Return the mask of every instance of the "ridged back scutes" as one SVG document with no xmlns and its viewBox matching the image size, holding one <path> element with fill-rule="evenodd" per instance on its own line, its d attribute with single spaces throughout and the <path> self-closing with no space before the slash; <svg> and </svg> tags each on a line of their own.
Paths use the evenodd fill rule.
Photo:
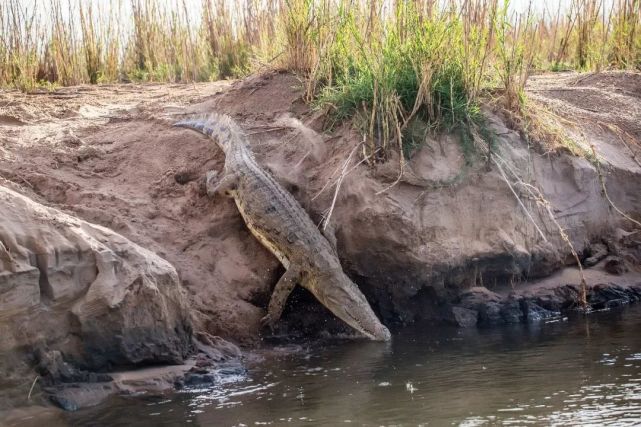
<svg viewBox="0 0 641 427">
<path fill-rule="evenodd" d="M 214 112 L 207 114 L 199 114 L 186 118 L 175 123 L 174 126 L 193 129 L 206 135 L 214 139 L 221 149 L 226 153 L 229 151 L 230 147 L 236 144 L 247 144 L 247 138 L 240 126 L 228 115 Z"/>
</svg>

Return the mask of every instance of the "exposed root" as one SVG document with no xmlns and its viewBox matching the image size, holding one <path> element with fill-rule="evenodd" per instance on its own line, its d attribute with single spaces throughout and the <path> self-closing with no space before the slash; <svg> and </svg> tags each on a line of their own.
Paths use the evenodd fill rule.
<svg viewBox="0 0 641 427">
<path fill-rule="evenodd" d="M 575 249 L 563 227 L 559 224 L 554 215 L 550 203 L 544 198 L 539 189 L 529 184 L 524 184 L 533 188 L 539 194 L 538 201 L 541 205 L 543 205 L 548 213 L 550 218 L 557 228 L 562 239 L 568 246 L 577 264 L 581 278 L 580 289 L 580 302 L 584 311 L 587 312 L 589 309 L 587 302 L 587 285 L 582 264 L 580 259 Z"/>
<path fill-rule="evenodd" d="M 587 302 L 587 285 L 582 264 L 580 258 L 563 227 L 559 223 L 554 215 L 551 204 L 543 195 L 541 191 L 534 185 L 524 182 L 502 157 L 493 152 L 492 160 L 499 170 L 502 176 L 517 199 L 522 208 L 523 208 L 541 236 L 547 241 L 547 240 L 538 226 L 509 181 L 502 167 L 503 165 L 507 169 L 514 178 L 516 184 L 520 185 L 537 203 L 545 209 L 550 219 L 557 228 L 560 237 L 567 245 L 578 266 L 581 279 L 580 286 L 580 302 L 582 310 L 586 312 L 589 310 Z"/>
<path fill-rule="evenodd" d="M 374 194 L 379 195 L 389 190 L 398 184 L 402 179 L 404 174 L 405 166 L 405 162 L 402 144 L 402 137 L 401 132 L 402 132 L 401 128 L 396 121 L 396 128 L 397 136 L 396 138 L 398 142 L 399 156 L 399 174 L 397 178 L 393 183 L 381 190 Z"/>
<path fill-rule="evenodd" d="M 323 187 L 311 198 L 312 201 L 316 200 L 324 191 L 331 187 L 335 186 L 338 182 L 338 180 L 334 181 L 332 180 L 337 172 L 342 169 L 342 166 L 336 169 L 330 176 L 330 177 Z M 345 176 L 349 175 L 350 173 L 363 163 L 367 161 L 373 157 L 380 149 L 380 148 L 366 156 L 346 171 Z M 362 143 L 357 145 L 357 147 L 362 146 Z"/>
<path fill-rule="evenodd" d="M 32 384 L 29 391 L 27 398 L 27 400 L 31 400 L 31 396 L 35 386 L 37 382 L 40 377 L 41 376 L 37 375 L 32 383 Z"/>
<path fill-rule="evenodd" d="M 546 237 L 534 219 L 529 211 L 526 207 L 508 179 L 499 162 L 498 163 L 493 155 L 492 160 L 497 167 L 502 177 L 515 197 L 517 201 L 539 234 L 543 240 L 547 242 L 547 238 Z"/>
<path fill-rule="evenodd" d="M 636 225 L 641 228 L 641 223 L 628 215 L 616 206 L 613 202 L 609 196 L 605 183 L 605 179 L 601 169 L 600 163 L 598 160 L 594 162 L 598 176 L 601 187 L 602 192 L 605 198 L 612 208 L 623 217 L 628 220 L 632 222 Z M 597 159 L 597 153 L 594 145 L 590 145 L 595 159 Z"/>
<path fill-rule="evenodd" d="M 327 228 L 332 215 L 341 185 L 348 172 L 348 168 L 351 162 L 353 156 L 361 144 L 357 144 L 351 151 L 344 163 L 342 167 L 341 174 L 339 175 L 334 194 L 330 207 L 324 219 L 322 228 L 324 232 Z"/>
</svg>

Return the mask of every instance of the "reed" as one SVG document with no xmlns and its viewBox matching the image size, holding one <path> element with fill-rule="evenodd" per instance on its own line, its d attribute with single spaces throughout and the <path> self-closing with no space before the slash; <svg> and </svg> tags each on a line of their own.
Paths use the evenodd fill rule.
<svg viewBox="0 0 641 427">
<path fill-rule="evenodd" d="M 531 72 L 565 70 L 641 69 L 641 2 L 637 0 L 572 0 L 567 8 L 530 7 L 520 14 L 513 11 L 508 0 L 366 0 L 203 0 L 199 3 L 186 0 L 116 0 L 109 2 L 85 2 L 81 0 L 36 0 L 36 9 L 27 10 L 18 0 L 0 2 L 0 86 L 32 90 L 39 86 L 126 81 L 189 82 L 241 77 L 266 66 L 285 69 L 299 74 L 305 83 L 305 99 L 329 111 L 334 123 L 351 118 L 367 137 L 366 149 L 382 161 L 397 147 L 406 158 L 424 133 L 439 128 L 463 133 L 462 141 L 471 140 L 482 124 L 479 108 L 481 98 L 492 98 L 509 111 L 524 115 L 524 88 Z"/>
<path fill-rule="evenodd" d="M 376 67 L 394 60 L 400 68 L 406 66 L 391 57 L 389 50 L 399 47 L 408 50 L 399 54 L 419 53 L 422 57 L 414 66 L 428 58 L 435 73 L 441 61 L 459 60 L 468 90 L 474 97 L 488 80 L 499 79 L 504 88 L 517 91 L 524 80 L 523 70 L 599 70 L 608 68 L 633 69 L 641 67 L 641 3 L 637 0 L 573 0 L 567 8 L 531 8 L 523 14 L 510 13 L 509 2 L 494 0 L 447 1 L 351 0 L 247 0 L 232 2 L 228 0 L 202 0 L 200 4 L 183 0 L 116 0 L 112 2 L 84 2 L 80 0 L 36 0 L 36 7 L 29 10 L 18 0 L 8 0 L 0 4 L 0 61 L 0 84 L 4 86 L 35 87 L 41 81 L 63 85 L 129 79 L 167 81 L 201 81 L 241 76 L 268 62 L 305 74 L 309 73 L 316 82 L 323 80 L 334 83 L 334 73 L 351 64 L 362 65 L 359 61 L 368 61 L 375 74 Z M 445 59 L 442 52 L 426 51 L 438 47 L 456 50 Z M 319 86 L 312 85 L 311 92 L 318 92 Z M 435 37 L 433 42 L 426 39 L 427 35 Z"/>
</svg>

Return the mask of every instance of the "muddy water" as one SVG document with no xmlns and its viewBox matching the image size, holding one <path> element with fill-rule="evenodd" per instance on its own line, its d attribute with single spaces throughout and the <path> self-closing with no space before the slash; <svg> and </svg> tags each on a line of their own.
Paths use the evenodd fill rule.
<svg viewBox="0 0 641 427">
<path fill-rule="evenodd" d="M 71 415 L 70 420 L 74 425 L 199 425 L 203 426 L 260 425 L 298 425 L 331 426 L 344 424 L 361 425 L 461 425 L 468 426 L 501 424 L 570 425 L 602 424 L 637 425 L 641 423 L 641 305 L 616 312 L 595 313 L 590 316 L 500 329 L 463 331 L 425 327 L 402 331 L 390 345 L 369 343 L 325 343 L 267 359 L 249 366 L 246 372 L 224 375 L 225 383 L 212 388 L 182 393 L 169 398 L 144 397 L 119 399 L 107 405 Z"/>
</svg>

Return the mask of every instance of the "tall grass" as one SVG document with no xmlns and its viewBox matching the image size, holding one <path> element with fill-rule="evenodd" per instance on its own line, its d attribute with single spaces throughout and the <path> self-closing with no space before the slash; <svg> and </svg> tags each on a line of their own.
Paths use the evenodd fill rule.
<svg viewBox="0 0 641 427">
<path fill-rule="evenodd" d="M 41 65 L 47 62 L 48 56 L 38 48 L 41 34 L 37 31 L 35 11 L 30 12 L 26 9 L 21 8 L 18 0 L 11 0 L 0 4 L 0 65 L 0 83 L 7 85 L 14 85 L 22 90 L 34 87 L 38 79 Z"/>
<path fill-rule="evenodd" d="M 543 8 L 534 3 L 523 13 L 515 13 L 507 0 L 222 0 L 115 0 L 108 2 L 89 2 L 81 0 L 36 0 L 36 8 L 28 9 L 18 0 L 0 1 L 0 85 L 30 91 L 40 85 L 67 85 L 124 81 L 190 82 L 241 77 L 265 65 L 288 69 L 304 77 L 306 99 L 328 108 L 335 123 L 352 116 L 367 137 L 367 148 L 374 157 L 384 160 L 395 147 L 408 155 L 416 138 L 433 128 L 462 131 L 463 140 L 470 141 L 482 125 L 478 97 L 491 94 L 509 111 L 520 113 L 524 105 L 524 87 L 531 72 L 543 70 L 566 70 L 641 69 L 641 0 L 571 0 L 568 7 Z"/>
<path fill-rule="evenodd" d="M 411 151 L 417 128 L 425 131 L 436 128 L 459 131 L 465 144 L 484 134 L 483 120 L 479 112 L 479 97 L 490 95 L 522 123 L 536 117 L 527 108 L 524 92 L 529 75 L 537 71 L 571 69 L 583 71 L 598 71 L 604 69 L 641 69 L 641 35 L 638 29 L 641 19 L 641 2 L 637 0 L 616 0 L 606 9 L 604 0 L 573 0 L 567 9 L 542 10 L 533 3 L 522 13 L 515 13 L 507 0 L 431 1 L 372 0 L 367 1 L 289 0 L 288 35 L 285 51 L 289 54 L 289 68 L 305 72 L 307 79 L 307 97 L 327 106 L 336 122 L 353 116 L 365 135 L 369 152 L 383 159 L 397 143 L 402 156 Z M 300 51 L 309 53 L 301 61 Z"/>
<path fill-rule="evenodd" d="M 523 14 L 511 13 L 507 1 L 491 0 L 240 0 L 115 0 L 108 2 L 73 0 L 34 0 L 36 8 L 29 8 L 20 0 L 0 1 L 0 85 L 28 88 L 45 82 L 63 85 L 117 81 L 129 79 L 161 81 L 200 81 L 241 76 L 270 61 L 313 76 L 310 92 L 316 92 L 321 78 L 331 83 L 349 78 L 344 71 L 350 67 L 369 67 L 372 74 L 387 72 L 387 66 L 401 66 L 401 75 L 410 67 L 429 66 L 437 81 L 443 64 L 459 62 L 468 91 L 476 95 L 490 69 L 502 74 L 503 83 L 521 85 L 522 77 L 506 82 L 522 56 L 525 69 L 568 70 L 641 69 L 641 2 L 637 0 L 571 0 L 569 7 L 536 7 Z M 384 76 L 378 99 L 384 99 L 391 82 Z M 411 65 L 401 57 L 414 54 Z"/>
<path fill-rule="evenodd" d="M 369 150 L 379 158 L 384 158 L 389 149 L 405 141 L 399 148 L 406 153 L 414 138 L 404 136 L 414 133 L 419 122 L 425 129 L 442 126 L 450 129 L 465 129 L 479 118 L 475 96 L 483 79 L 487 51 L 483 49 L 471 49 L 470 45 L 486 38 L 491 30 L 466 26 L 467 21 L 460 19 L 462 10 L 454 8 L 428 13 L 416 2 L 390 2 L 376 1 L 356 3 L 341 2 L 336 9 L 327 2 L 313 2 L 299 0 L 297 6 L 290 9 L 301 14 L 295 21 L 298 28 L 307 28 L 307 34 L 288 39 L 287 52 L 296 54 L 291 59 L 297 69 L 306 69 L 309 79 L 307 97 L 329 107 L 335 122 L 354 116 L 367 137 Z M 302 63 L 299 58 L 302 51 L 310 53 Z"/>
<path fill-rule="evenodd" d="M 159 0 L 116 0 L 108 2 L 87 2 L 80 0 L 36 0 L 36 8 L 28 8 L 18 0 L 9 0 L 0 3 L 0 85 L 30 90 L 42 84 L 68 85 L 122 81 L 144 81 L 177 82 L 208 81 L 245 75 L 250 72 L 252 55 L 261 48 L 271 8 L 255 9 L 252 4 L 259 2 L 249 0 L 243 4 L 218 0 L 204 0 L 195 11 L 192 3 L 182 0 L 167 2 Z"/>
</svg>

